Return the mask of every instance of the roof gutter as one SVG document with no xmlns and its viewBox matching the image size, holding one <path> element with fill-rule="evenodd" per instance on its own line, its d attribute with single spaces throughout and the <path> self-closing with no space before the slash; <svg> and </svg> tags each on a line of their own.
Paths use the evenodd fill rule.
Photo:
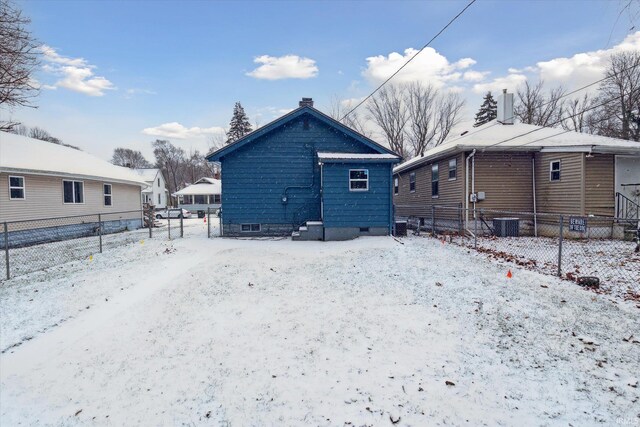
<svg viewBox="0 0 640 427">
<path fill-rule="evenodd" d="M 117 183 L 129 185 L 136 185 L 142 187 L 149 186 L 145 181 L 115 179 L 110 177 L 85 175 L 81 174 L 72 174 L 61 172 L 32 170 L 17 168 L 0 168 L 0 173 L 14 173 L 43 176 L 55 176 L 65 178 L 84 179 L 96 181 L 104 181 L 110 183 Z"/>
</svg>

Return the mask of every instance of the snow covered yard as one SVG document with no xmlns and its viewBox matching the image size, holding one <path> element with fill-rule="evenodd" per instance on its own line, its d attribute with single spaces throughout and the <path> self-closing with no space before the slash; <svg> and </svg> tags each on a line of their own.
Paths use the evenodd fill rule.
<svg viewBox="0 0 640 427">
<path fill-rule="evenodd" d="M 401 244 L 390 238 L 362 238 L 347 242 L 300 242 L 264 240 L 206 239 L 206 226 L 198 225 L 176 241 L 156 240 L 115 248 L 89 262 L 69 263 L 66 268 L 31 274 L 4 283 L 0 289 L 0 329 L 0 425 L 34 424 L 143 425 L 392 425 L 463 424 L 550 425 L 637 424 L 640 419 L 640 393 L 638 377 L 640 311 L 633 304 L 590 293 L 569 282 L 511 266 L 514 278 L 506 278 L 507 267 L 472 251 L 429 238 L 409 237 Z"/>
<path fill-rule="evenodd" d="M 634 252 L 636 242 L 629 241 L 600 239 L 586 240 L 565 239 L 563 243 L 562 256 L 562 267 L 563 277 L 572 280 L 582 276 L 595 276 L 600 278 L 601 285 L 598 291 L 620 299 L 634 300 L 640 304 L 640 253 Z M 551 275 L 557 275 L 558 261 L 558 239 L 543 237 L 477 237 L 478 250 L 492 259 L 509 260 L 521 266 Z M 452 236 L 450 241 L 473 249 L 474 243 L 471 237 Z"/>
</svg>

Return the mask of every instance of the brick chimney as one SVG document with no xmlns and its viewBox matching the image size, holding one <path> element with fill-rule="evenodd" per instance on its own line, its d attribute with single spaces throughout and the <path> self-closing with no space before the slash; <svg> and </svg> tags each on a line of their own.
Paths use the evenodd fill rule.
<svg viewBox="0 0 640 427">
<path fill-rule="evenodd" d="M 299 107 L 313 107 L 314 103 L 312 98 L 305 98 L 303 97 L 301 101 L 299 103 Z"/>
</svg>

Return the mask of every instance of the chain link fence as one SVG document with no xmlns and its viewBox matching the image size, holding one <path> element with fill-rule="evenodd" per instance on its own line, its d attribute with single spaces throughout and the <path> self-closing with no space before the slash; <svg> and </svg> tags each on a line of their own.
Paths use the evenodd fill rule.
<svg viewBox="0 0 640 427">
<path fill-rule="evenodd" d="M 132 243 L 136 243 L 148 238 L 158 238 L 173 239 L 183 236 L 183 218 L 172 209 L 164 211 L 159 215 L 165 219 L 156 218 L 157 213 L 149 209 L 137 210 L 17 221 L 0 223 L 0 279 L 5 279 L 45 269 L 75 260 L 86 258 L 109 249 Z"/>
<path fill-rule="evenodd" d="M 583 216 L 479 209 L 465 209 L 460 206 L 432 206 L 423 210 L 424 216 L 417 217 L 411 216 L 397 217 L 398 220 L 406 220 L 408 227 L 416 233 L 425 233 L 438 238 L 444 243 L 451 243 L 473 249 L 493 259 L 510 262 L 522 267 L 561 277 L 606 293 L 618 293 L 624 298 L 640 302 L 640 223 L 636 220 L 599 216 Z"/>
</svg>

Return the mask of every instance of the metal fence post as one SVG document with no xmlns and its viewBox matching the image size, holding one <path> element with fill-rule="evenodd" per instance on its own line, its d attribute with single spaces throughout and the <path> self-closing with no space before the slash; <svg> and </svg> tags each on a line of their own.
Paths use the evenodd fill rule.
<svg viewBox="0 0 640 427">
<path fill-rule="evenodd" d="M 102 227 L 101 214 L 98 214 L 98 225 L 99 243 L 99 252 L 101 253 L 103 252 L 102 247 L 103 247 L 102 236 Z"/>
<path fill-rule="evenodd" d="M 171 227 L 170 222 L 171 216 L 170 218 L 171 212 L 170 214 L 171 210 L 169 209 L 167 209 L 167 213 L 168 227 L 168 239 L 171 240 Z"/>
<path fill-rule="evenodd" d="M 146 215 L 147 219 L 147 223 L 149 230 L 149 238 L 152 238 L 152 230 L 155 220 L 155 216 L 154 218 L 153 214 L 150 209 L 148 212 L 150 214 Z"/>
<path fill-rule="evenodd" d="M 9 280 L 10 278 L 10 272 L 9 255 L 8 234 L 8 227 L 7 222 L 4 222 L 4 247 L 5 251 L 6 273 L 6 279 Z"/>
<path fill-rule="evenodd" d="M 436 237 L 436 220 L 435 213 L 436 209 L 435 205 L 433 206 L 432 207 L 432 236 Z"/>
<path fill-rule="evenodd" d="M 558 267 L 557 274 L 560 278 L 562 275 L 561 265 L 562 263 L 562 256 L 563 234 L 563 217 L 564 216 L 560 215 L 559 220 L 560 220 L 559 229 L 559 237 L 558 258 Z"/>
<path fill-rule="evenodd" d="M 179 214 L 180 222 L 180 237 L 182 238 L 184 237 L 183 220 L 183 215 L 181 209 Z"/>
<path fill-rule="evenodd" d="M 211 221 L 211 217 L 210 212 L 211 214 L 211 209 L 209 206 L 207 209 L 207 238 L 209 238 L 211 237 L 210 226 Z"/>
<path fill-rule="evenodd" d="M 474 221 L 474 249 L 477 250 L 477 232 L 478 234 L 477 227 L 477 214 L 475 206 L 473 211 Z"/>
</svg>

